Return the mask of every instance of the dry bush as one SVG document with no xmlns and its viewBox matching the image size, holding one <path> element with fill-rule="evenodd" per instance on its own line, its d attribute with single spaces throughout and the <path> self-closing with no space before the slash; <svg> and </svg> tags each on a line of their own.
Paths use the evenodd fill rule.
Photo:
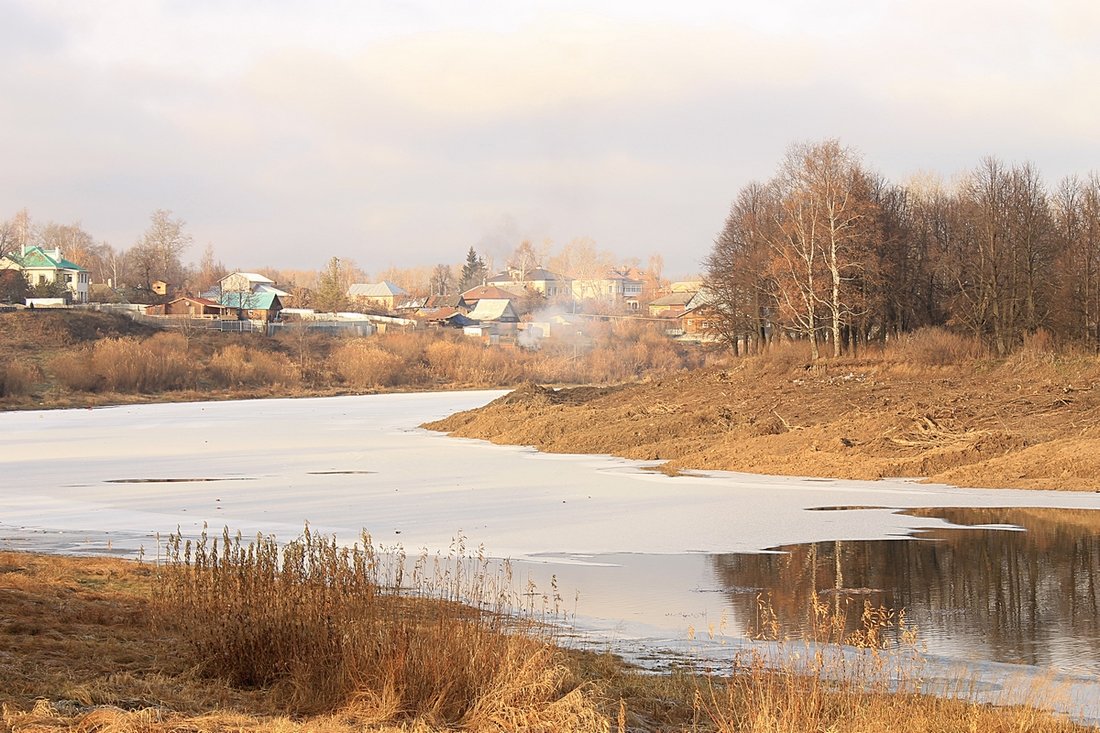
<svg viewBox="0 0 1100 733">
<path fill-rule="evenodd" d="M 91 355 L 91 369 L 99 377 L 101 386 L 105 389 L 118 392 L 151 392 L 183 388 L 189 381 L 192 366 L 188 363 L 186 338 L 177 333 L 159 333 L 145 340 L 134 338 L 103 339 L 93 345 Z"/>
<path fill-rule="evenodd" d="M 287 713 L 322 713 L 337 710 L 374 723 L 423 721 L 446 729 L 557 731 L 607 730 L 589 689 L 576 684 L 559 651 L 534 626 L 508 615 L 505 597 L 513 597 L 508 574 L 491 575 L 486 560 L 466 556 L 462 547 L 433 571 L 424 557 L 406 574 L 404 553 L 382 554 L 365 534 L 360 545 L 340 548 L 334 539 L 317 536 L 307 528 L 300 538 L 280 548 L 273 538 L 261 536 L 247 546 L 224 530 L 221 542 L 171 540 L 155 603 L 155 616 L 164 628 L 180 630 L 190 643 L 202 672 L 238 686 L 270 688 Z M 460 604 L 459 599 L 477 603 L 487 611 Z"/>
<path fill-rule="evenodd" d="M 417 372 L 415 366 L 404 361 L 400 357 L 385 350 L 369 339 L 355 339 L 347 342 L 334 350 L 329 357 L 328 363 L 331 370 L 340 377 L 343 382 L 355 388 L 391 387 L 415 382 L 414 376 Z"/>
<path fill-rule="evenodd" d="M 0 398 L 23 396 L 29 393 L 40 375 L 38 369 L 32 365 L 14 361 L 0 363 Z"/>
<path fill-rule="evenodd" d="M 298 369 L 286 355 L 276 352 L 262 351 L 237 344 L 232 344 L 218 351 L 209 361 L 208 372 L 212 380 L 218 385 L 223 387 L 292 386 L 298 384 L 300 377 Z"/>
<path fill-rule="evenodd" d="M 408 365 L 413 365 L 422 361 L 424 357 L 424 350 L 434 339 L 434 335 L 418 332 L 391 331 L 375 337 L 376 343 L 384 350 L 396 356 Z"/>
<path fill-rule="evenodd" d="M 972 336 L 960 334 L 937 327 L 925 327 L 900 337 L 893 347 L 887 350 L 888 356 L 905 364 L 920 367 L 937 367 L 955 365 L 979 359 L 984 355 L 984 350 L 980 342 Z"/>
<path fill-rule="evenodd" d="M 812 364 L 810 345 L 806 340 L 779 339 L 770 343 L 758 353 L 746 358 L 746 362 L 753 370 L 763 374 L 786 374 L 794 370 L 807 368 Z"/>
<path fill-rule="evenodd" d="M 53 374 L 54 378 L 68 389 L 76 391 L 97 391 L 101 383 L 100 377 L 93 369 L 91 357 L 92 353 L 90 347 L 84 347 L 61 353 L 51 359 L 48 365 L 48 370 Z"/>
</svg>

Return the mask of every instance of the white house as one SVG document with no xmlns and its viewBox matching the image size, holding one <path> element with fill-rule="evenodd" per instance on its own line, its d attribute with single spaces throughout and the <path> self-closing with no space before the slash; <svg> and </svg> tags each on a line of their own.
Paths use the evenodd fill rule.
<svg viewBox="0 0 1100 733">
<path fill-rule="evenodd" d="M 348 287 L 347 296 L 360 304 L 365 305 L 372 304 L 392 311 L 399 302 L 403 302 L 409 294 L 399 286 L 389 281 L 383 281 L 379 283 L 356 283 Z"/>
<path fill-rule="evenodd" d="M 27 247 L 23 245 L 18 254 L 11 252 L 0 259 L 0 269 L 22 271 L 32 287 L 48 283 L 59 282 L 66 286 L 71 301 L 78 303 L 88 303 L 89 274 L 83 267 L 64 258 L 59 248 L 45 249 L 38 247 Z"/>
<path fill-rule="evenodd" d="M 541 267 L 537 267 L 526 271 L 511 268 L 486 279 L 486 285 L 516 291 L 537 292 L 548 298 L 568 296 L 571 294 L 571 279 L 567 276 L 551 272 Z"/>
<path fill-rule="evenodd" d="M 274 281 L 258 273 L 242 272 L 235 272 L 219 280 L 219 292 L 223 294 L 230 293 L 274 294 L 281 299 L 288 297 L 288 293 L 276 287 Z"/>
</svg>

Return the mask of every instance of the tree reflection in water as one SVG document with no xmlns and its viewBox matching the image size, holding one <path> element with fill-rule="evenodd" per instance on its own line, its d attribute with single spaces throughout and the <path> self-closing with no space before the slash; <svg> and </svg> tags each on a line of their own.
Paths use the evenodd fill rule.
<svg viewBox="0 0 1100 733">
<path fill-rule="evenodd" d="M 939 509 L 911 511 L 915 515 L 939 517 L 957 525 L 1014 525 L 1025 530 L 949 528 L 925 532 L 910 540 L 828 542 L 779 548 L 784 554 L 712 555 L 713 568 L 738 616 L 745 619 L 758 618 L 755 595 L 744 590 L 757 587 L 773 610 L 780 637 L 802 637 L 813 628 L 811 594 L 831 603 L 851 631 L 858 627 L 865 600 L 892 609 L 903 609 L 929 651 L 963 652 L 972 658 L 1053 667 L 1062 671 L 1100 673 L 1100 512 L 1085 510 L 1021 509 Z"/>
</svg>

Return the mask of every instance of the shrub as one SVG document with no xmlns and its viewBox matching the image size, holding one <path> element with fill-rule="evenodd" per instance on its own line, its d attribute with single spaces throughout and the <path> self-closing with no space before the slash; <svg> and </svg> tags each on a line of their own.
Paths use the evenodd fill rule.
<svg viewBox="0 0 1100 733">
<path fill-rule="evenodd" d="M 971 336 L 963 335 L 937 327 L 924 327 L 901 337 L 892 351 L 895 357 L 910 365 L 928 367 L 947 366 L 966 362 L 979 358 L 983 355 L 983 348 L 979 341 Z"/>
<path fill-rule="evenodd" d="M 182 335 L 175 333 L 159 333 L 144 341 L 134 338 L 105 339 L 95 342 L 91 354 L 91 369 L 99 378 L 103 389 L 119 392 L 151 392 L 181 388 L 186 385 L 191 369 L 188 363 L 186 341 Z"/>
<path fill-rule="evenodd" d="M 232 344 L 220 350 L 211 358 L 208 369 L 209 377 L 219 386 L 228 388 L 284 385 L 291 386 L 297 384 L 300 380 L 299 370 L 286 355 L 276 352 L 261 351 L 237 344 Z"/>
<path fill-rule="evenodd" d="M 62 353 L 52 358 L 49 363 L 48 369 L 58 381 L 70 390 L 81 391 L 96 391 L 100 388 L 101 380 L 92 365 L 91 348 L 82 348 Z"/>
<path fill-rule="evenodd" d="M 411 375 L 414 370 L 399 357 L 384 350 L 368 339 L 355 339 L 344 344 L 333 351 L 329 358 L 330 368 L 348 385 L 357 388 L 390 387 L 414 382 Z"/>
<path fill-rule="evenodd" d="M 32 365 L 14 361 L 0 364 L 0 398 L 20 396 L 28 394 L 39 377 L 38 369 Z"/>
</svg>

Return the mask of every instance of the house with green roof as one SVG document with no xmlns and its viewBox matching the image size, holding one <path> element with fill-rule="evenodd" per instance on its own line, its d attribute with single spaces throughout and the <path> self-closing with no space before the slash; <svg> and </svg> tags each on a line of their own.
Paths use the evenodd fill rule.
<svg viewBox="0 0 1100 733">
<path fill-rule="evenodd" d="M 81 266 L 64 258 L 59 248 L 45 249 L 37 246 L 29 247 L 22 245 L 18 253 L 12 252 L 0 258 L 0 270 L 14 270 L 22 272 L 32 287 L 48 283 L 59 282 L 66 286 L 68 299 L 76 303 L 88 303 L 89 273 Z"/>
<path fill-rule="evenodd" d="M 279 296 L 273 292 L 236 292 L 223 292 L 220 296 L 218 301 L 220 305 L 236 311 L 238 319 L 268 322 L 276 320 L 283 306 Z"/>
</svg>

